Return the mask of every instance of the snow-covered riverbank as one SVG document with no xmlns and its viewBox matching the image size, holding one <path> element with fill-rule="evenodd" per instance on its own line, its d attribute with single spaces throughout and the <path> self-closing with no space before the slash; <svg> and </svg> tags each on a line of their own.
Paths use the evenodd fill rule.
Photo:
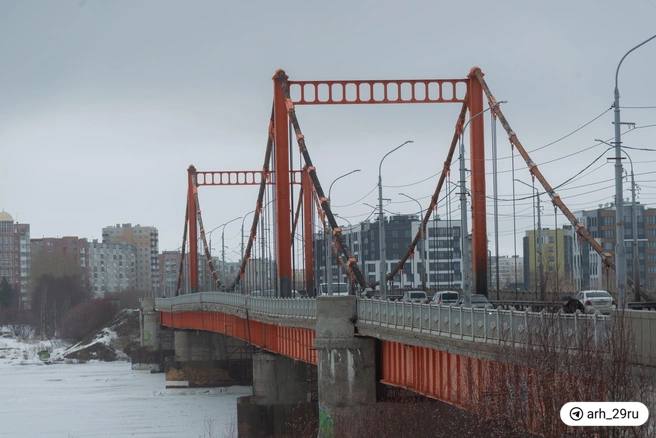
<svg viewBox="0 0 656 438">
<path fill-rule="evenodd" d="M 44 359 L 48 356 L 56 356 L 61 357 L 70 344 L 60 340 L 48 340 L 20 339 L 13 337 L 0 337 L 0 364 L 17 365 L 37 365 L 45 363 L 42 359 Z M 47 351 L 47 356 L 42 353 Z"/>
<path fill-rule="evenodd" d="M 165 389 L 164 375 L 132 370 L 129 361 L 108 362 L 92 361 L 85 363 L 48 363 L 39 358 L 39 352 L 49 351 L 52 359 L 60 358 L 70 346 L 60 341 L 34 341 L 0 337 L 0 391 L 3 401 L 0 405 L 0 437 L 59 437 L 66 438 L 89 437 L 156 437 L 207 438 L 236 436 L 236 398 L 251 393 L 248 387 L 202 389 Z"/>
</svg>

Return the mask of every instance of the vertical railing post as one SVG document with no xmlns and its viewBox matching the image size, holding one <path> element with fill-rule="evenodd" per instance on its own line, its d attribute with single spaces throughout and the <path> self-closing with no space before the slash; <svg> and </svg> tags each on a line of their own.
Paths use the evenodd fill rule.
<svg viewBox="0 0 656 438">
<path fill-rule="evenodd" d="M 433 306 L 429 304 L 428 316 L 429 322 L 428 326 L 429 324 L 428 330 L 430 334 L 432 331 L 432 308 Z"/>
<path fill-rule="evenodd" d="M 462 340 L 463 336 L 463 322 L 462 311 L 462 307 L 460 307 L 459 317 L 460 323 L 459 321 L 460 331 L 460 337 Z"/>
</svg>

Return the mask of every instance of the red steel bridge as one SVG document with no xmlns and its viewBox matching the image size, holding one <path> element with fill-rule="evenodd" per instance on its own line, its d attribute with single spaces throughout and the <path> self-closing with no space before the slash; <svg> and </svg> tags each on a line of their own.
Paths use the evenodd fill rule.
<svg viewBox="0 0 656 438">
<path fill-rule="evenodd" d="M 273 100 L 262 169 L 205 171 L 189 166 L 187 200 L 177 297 L 158 299 L 153 309 L 161 325 L 171 329 L 217 333 L 238 339 L 263 350 L 307 364 L 318 365 L 319 407 L 375 402 L 376 381 L 403 388 L 462 407 L 483 390 L 493 371 L 510 366 L 491 352 L 489 344 L 526 344 L 531 327 L 539 325 L 545 315 L 526 312 L 409 304 L 348 296 L 315 298 L 315 264 L 314 225 L 317 220 L 332 237 L 334 250 L 355 289 L 376 288 L 377 284 L 368 284 L 356 259 L 346 243 L 319 177 L 319 168 L 311 158 L 310 142 L 303 134 L 296 109 L 302 105 L 457 104 L 460 108 L 450 146 L 420 227 L 425 228 L 437 204 L 465 123 L 470 125 L 472 232 L 472 290 L 487 294 L 486 196 L 483 116 L 485 102 L 506 131 L 511 144 L 523 158 L 532 177 L 540 183 L 555 205 L 569 220 L 580 238 L 588 242 L 601 256 L 607 269 L 613 269 L 612 254 L 606 253 L 577 220 L 534 163 L 505 116 L 477 66 L 461 79 L 353 80 L 317 81 L 290 80 L 282 69 L 273 76 Z M 259 186 L 249 236 L 236 278 L 222 278 L 211 260 L 197 191 L 204 186 L 243 186 Z M 560 315 L 559 323 L 574 340 L 582 327 L 587 327 L 590 342 L 603 346 L 609 317 Z M 421 235 L 418 231 L 404 255 L 385 278 L 392 281 L 413 254 Z M 301 267 L 308 298 L 292 297 L 295 266 Z M 212 291 L 200 291 L 199 263 L 206 263 L 215 286 Z M 653 341 L 637 340 L 644 343 L 640 360 L 647 365 L 655 363 Z M 530 394 L 538 391 L 536 380 L 528 370 L 523 377 Z M 656 317 L 637 321 L 646 324 L 635 331 L 647 333 L 656 327 Z M 267 270 L 268 285 L 257 281 L 257 270 Z M 269 288 L 276 291 L 274 296 L 264 297 L 254 291 Z M 184 276 L 190 293 L 181 294 Z M 538 409 L 532 421 L 540 421 Z M 274 260 L 271 264 L 260 263 L 264 259 Z"/>
<path fill-rule="evenodd" d="M 486 100 L 492 113 L 506 131 L 511 145 L 523 158 L 532 177 L 541 185 L 553 203 L 571 223 L 579 236 L 600 254 L 606 268 L 613 268 L 612 255 L 606 252 L 571 212 L 531 158 L 507 120 L 478 67 L 474 67 L 464 79 L 345 80 L 290 80 L 284 71 L 278 70 L 273 77 L 273 100 L 262 170 L 229 170 L 205 171 L 189 166 L 185 224 L 177 292 L 182 289 L 184 252 L 188 252 L 188 285 L 191 292 L 199 291 L 199 240 L 214 284 L 220 290 L 235 290 L 254 269 L 247 269 L 256 259 L 272 259 L 271 284 L 263 287 L 275 290 L 275 296 L 291 297 L 294 267 L 302 267 L 306 291 L 311 297 L 316 289 L 314 271 L 315 267 L 314 224 L 319 219 L 328 234 L 333 236 L 334 252 L 356 288 L 377 287 L 376 283 L 368 284 L 356 259 L 345 241 L 319 177 L 319 167 L 312 160 L 310 142 L 303 134 L 297 112 L 298 106 L 327 105 L 453 104 L 460 106 L 452 139 L 440 174 L 420 227 L 404 255 L 386 276 L 388 281 L 395 278 L 412 255 L 437 205 L 446 179 L 450 171 L 456 146 L 468 119 L 471 169 L 471 248 L 472 290 L 487 295 L 488 244 L 487 240 L 484 118 L 480 117 Z M 198 192 L 202 186 L 259 186 L 250 232 L 237 278 L 221 278 L 211 258 L 203 224 Z M 257 245 L 258 233 L 265 244 Z M 249 293 L 242 283 L 241 292 Z"/>
</svg>

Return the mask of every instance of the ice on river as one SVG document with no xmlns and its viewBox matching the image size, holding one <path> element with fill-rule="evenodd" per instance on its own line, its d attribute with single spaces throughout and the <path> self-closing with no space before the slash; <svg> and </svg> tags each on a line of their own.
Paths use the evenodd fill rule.
<svg viewBox="0 0 656 438">
<path fill-rule="evenodd" d="M 39 365 L 37 360 L 17 360 L 13 357 L 0 360 L 0 437 L 62 437 L 66 438 L 89 437 L 213 437 L 236 436 L 236 398 L 250 393 L 249 387 L 201 389 L 165 389 L 164 375 L 132 370 L 128 362 L 92 362 L 84 364 L 67 364 Z"/>
</svg>

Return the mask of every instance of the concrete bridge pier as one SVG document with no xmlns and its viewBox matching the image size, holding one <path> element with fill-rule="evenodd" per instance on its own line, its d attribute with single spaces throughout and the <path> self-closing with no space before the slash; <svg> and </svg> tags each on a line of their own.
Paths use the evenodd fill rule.
<svg viewBox="0 0 656 438">
<path fill-rule="evenodd" d="M 146 297 L 141 300 L 140 317 L 140 344 L 139 348 L 135 348 L 128 352 L 131 359 L 133 369 L 149 369 L 152 371 L 162 371 L 166 357 L 172 355 L 173 345 L 173 334 L 171 330 L 161 326 L 160 313 L 155 310 L 153 298 Z"/>
<path fill-rule="evenodd" d="M 250 347 L 245 343 L 236 339 L 215 333 L 192 330 L 175 330 L 173 342 L 174 350 L 174 356 L 166 365 L 166 375 L 167 387 L 209 387 L 239 385 L 249 385 L 251 381 Z"/>
<path fill-rule="evenodd" d="M 261 351 L 253 354 L 253 395 L 240 398 L 237 405 L 238 427 L 238 437 L 247 438 L 279 436 L 304 436 L 304 426 L 311 423 L 316 417 L 316 368 L 311 365 L 282 356 Z"/>
<path fill-rule="evenodd" d="M 319 426 L 319 437 L 332 437 L 341 417 L 340 412 L 346 410 L 351 412 L 355 409 L 376 403 L 376 362 L 375 339 L 355 337 L 356 296 L 324 296 L 317 298 L 317 314 L 315 346 L 317 350 Z"/>
</svg>

